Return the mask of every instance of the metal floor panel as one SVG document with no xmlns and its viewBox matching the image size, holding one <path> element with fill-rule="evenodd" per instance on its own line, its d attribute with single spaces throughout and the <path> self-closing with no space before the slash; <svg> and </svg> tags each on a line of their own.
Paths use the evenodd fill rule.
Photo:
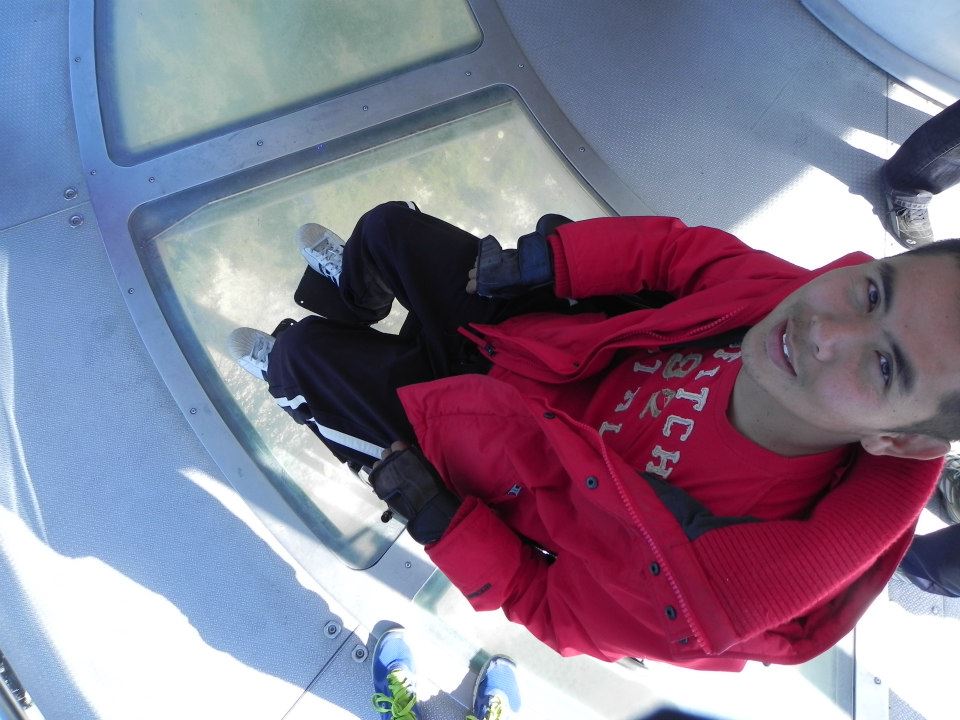
<svg viewBox="0 0 960 720">
<path fill-rule="evenodd" d="M 173 706 L 190 707 L 190 716 L 281 718 L 344 642 L 327 639 L 324 628 L 331 619 L 351 630 L 356 623 L 303 572 L 222 479 L 164 387 L 129 318 L 107 260 L 91 208 L 88 204 L 0 231 L 0 399 L 0 444 L 7 449 L 0 479 L 0 574 L 4 579 L 4 600 L 0 607 L 0 643 L 47 718 L 169 717 Z M 87 220 L 73 228 L 67 220 L 77 211 Z"/>
<path fill-rule="evenodd" d="M 87 198 L 71 104 L 68 70 L 69 59 L 65 52 L 67 33 L 66 3 L 43 0 L 6 0 L 0 4 L 0 109 L 0 229 L 79 204 Z"/>
<path fill-rule="evenodd" d="M 852 52 L 795 3 L 757 3 L 747 0 L 671 3 L 669 13 L 659 3 L 611 2 L 603 13 L 592 3 L 569 6 L 558 16 L 551 2 L 502 2 L 506 16 L 530 59 L 562 108 L 619 176 L 658 212 L 735 231 L 753 245 L 779 250 L 802 264 L 815 265 L 856 244 L 846 241 L 804 254 L 796 250 L 810 243 L 811 223 L 804 207 L 777 200 L 812 182 L 830 194 L 834 210 L 873 229 L 859 246 L 878 252 L 882 246 L 882 231 L 869 224 L 869 178 L 882 161 L 843 142 L 844 135 L 853 129 L 882 137 L 886 130 L 885 75 Z"/>
</svg>

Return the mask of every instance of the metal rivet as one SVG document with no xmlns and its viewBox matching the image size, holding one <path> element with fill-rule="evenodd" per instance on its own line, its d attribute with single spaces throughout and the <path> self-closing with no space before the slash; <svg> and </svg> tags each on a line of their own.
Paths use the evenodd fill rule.
<svg viewBox="0 0 960 720">
<path fill-rule="evenodd" d="M 85 221 L 82 215 L 77 214 L 71 216 L 68 221 L 71 226 L 76 227 L 80 226 Z"/>
<path fill-rule="evenodd" d="M 586 147 L 582 146 L 578 148 L 579 152 L 585 152 L 585 148 Z"/>
<path fill-rule="evenodd" d="M 519 63 L 518 66 L 518 68 L 522 69 L 524 68 L 524 64 L 523 63 Z"/>
<path fill-rule="evenodd" d="M 91 176 L 96 175 L 96 171 L 97 170 L 93 169 L 89 171 L 89 173 Z"/>
<path fill-rule="evenodd" d="M 363 105 L 362 108 L 363 111 L 367 111 L 369 109 L 367 105 Z"/>
<path fill-rule="evenodd" d="M 197 414 L 197 408 L 190 408 L 190 414 L 193 415 Z"/>
<path fill-rule="evenodd" d="M 469 71 L 465 71 L 465 75 L 469 77 L 470 76 L 472 75 L 472 72 L 468 70 Z"/>
<path fill-rule="evenodd" d="M 81 57 L 79 56 L 77 56 L 73 59 L 75 63 L 79 63 L 81 61 Z"/>
<path fill-rule="evenodd" d="M 412 563 L 409 561 L 405 561 L 404 566 L 408 569 L 412 567 Z"/>
<path fill-rule="evenodd" d="M 875 677 L 874 679 L 874 683 L 877 685 L 879 685 L 883 683 L 879 677 Z"/>
<path fill-rule="evenodd" d="M 256 143 L 258 147 L 259 146 L 263 146 L 264 142 L 262 139 L 258 139 Z"/>
<path fill-rule="evenodd" d="M 127 292 L 132 295 L 133 293 L 134 295 L 134 288 L 128 288 Z"/>
<path fill-rule="evenodd" d="M 326 624 L 324 628 L 324 632 L 327 637 L 332 639 L 337 637 L 340 633 L 342 628 L 339 624 L 333 621 L 331 621 Z"/>
<path fill-rule="evenodd" d="M 148 182 L 153 183 L 157 182 L 156 181 L 156 179 L 154 176 L 150 176 L 148 179 Z"/>
<path fill-rule="evenodd" d="M 361 645 L 357 645 L 352 652 L 352 656 L 355 661 L 359 663 L 363 662 L 367 656 L 367 649 Z"/>
<path fill-rule="evenodd" d="M 65 199 L 71 200 L 77 197 L 78 193 L 77 189 L 73 187 L 67 187 L 62 194 Z"/>
</svg>

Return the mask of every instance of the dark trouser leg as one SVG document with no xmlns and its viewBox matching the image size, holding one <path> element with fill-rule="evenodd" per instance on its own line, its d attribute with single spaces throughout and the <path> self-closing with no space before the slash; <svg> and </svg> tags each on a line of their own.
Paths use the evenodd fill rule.
<svg viewBox="0 0 960 720">
<path fill-rule="evenodd" d="M 456 329 L 471 322 L 484 323 L 494 322 L 522 312 L 568 310 L 567 302 L 556 299 L 547 288 L 521 299 L 508 301 L 480 297 L 465 293 L 468 271 L 474 266 L 479 238 L 446 222 L 411 208 L 406 202 L 395 201 L 379 205 L 363 215 L 346 243 L 340 280 L 339 307 L 331 309 L 330 317 L 343 321 L 352 317 L 356 323 L 370 324 L 387 316 L 394 297 L 409 313 L 400 335 L 420 343 L 438 378 L 458 371 L 450 362 L 459 356 L 465 341 Z"/>
<path fill-rule="evenodd" d="M 891 188 L 900 192 L 911 194 L 936 194 L 960 181 L 960 100 L 927 121 L 916 130 L 884 165 L 884 175 Z"/>
<path fill-rule="evenodd" d="M 353 462 L 368 466 L 379 457 L 380 450 L 396 440 L 413 441 L 413 434 L 396 393 L 397 387 L 433 379 L 432 369 L 415 343 L 362 325 L 344 325 L 314 316 L 300 321 L 282 333 L 270 354 L 267 376 L 270 393 L 295 421 L 310 428 L 342 462 Z"/>
<path fill-rule="evenodd" d="M 471 322 L 494 322 L 520 313 L 549 310 L 570 312 L 570 306 L 546 288 L 511 301 L 483 298 L 465 293 L 467 274 L 475 260 L 478 238 L 443 221 L 410 208 L 405 202 L 390 202 L 364 213 L 345 246 L 339 291 L 323 298 L 331 320 L 309 317 L 280 334 L 270 356 L 268 376 L 270 391 L 297 422 L 310 426 L 340 459 L 369 465 L 370 447 L 360 457 L 341 442 L 333 442 L 330 428 L 383 447 L 395 440 L 413 440 L 412 433 L 396 394 L 397 387 L 465 372 L 483 371 L 488 367 L 456 329 Z M 394 297 L 410 312 L 399 335 L 383 334 L 366 325 L 385 317 Z"/>
<path fill-rule="evenodd" d="M 950 597 L 960 597 L 960 524 L 949 526 L 929 534 L 915 537 L 906 555 L 901 563 L 900 568 L 914 584 L 926 591 Z"/>
</svg>

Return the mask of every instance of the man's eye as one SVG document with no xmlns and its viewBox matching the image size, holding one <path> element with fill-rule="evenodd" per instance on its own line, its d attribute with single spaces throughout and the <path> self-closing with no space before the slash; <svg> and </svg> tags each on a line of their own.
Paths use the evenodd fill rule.
<svg viewBox="0 0 960 720">
<path fill-rule="evenodd" d="M 880 298 L 879 288 L 871 281 L 868 284 L 867 298 L 868 302 L 868 312 L 873 310 L 879 302 Z"/>
<path fill-rule="evenodd" d="M 892 374 L 890 362 L 886 355 L 878 354 L 879 360 L 879 366 L 882 379 L 885 387 L 889 386 Z"/>
</svg>

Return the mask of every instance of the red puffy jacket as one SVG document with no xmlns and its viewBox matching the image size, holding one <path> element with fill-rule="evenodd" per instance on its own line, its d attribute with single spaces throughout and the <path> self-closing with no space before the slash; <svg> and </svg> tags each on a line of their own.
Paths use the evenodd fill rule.
<svg viewBox="0 0 960 720">
<path fill-rule="evenodd" d="M 605 445 L 596 430 L 546 405 L 544 401 L 497 378 L 507 372 L 576 391 L 577 380 L 605 370 L 616 351 L 686 343 L 756 323 L 796 288 L 832 268 L 870 261 L 863 253 L 849 255 L 814 272 L 748 247 L 729 234 L 711 228 L 689 228 L 675 218 L 600 218 L 561 226 L 551 238 L 558 296 L 576 298 L 661 289 L 678 299 L 662 309 L 615 316 L 534 314 L 466 331 L 496 364 L 489 375 L 463 375 L 400 389 L 400 396 L 425 455 L 464 502 L 446 534 L 426 550 L 438 567 L 478 610 L 500 609 L 564 656 L 583 653 L 610 661 L 629 655 L 712 669 L 739 669 L 747 659 L 788 664 L 803 662 L 828 649 L 845 635 L 884 587 L 910 543 L 917 518 L 935 484 L 942 464 L 857 454 L 841 482 L 827 493 L 805 519 L 691 526 L 661 500 L 656 488 Z M 557 554 L 551 563 L 523 539 L 528 538 Z"/>
</svg>

